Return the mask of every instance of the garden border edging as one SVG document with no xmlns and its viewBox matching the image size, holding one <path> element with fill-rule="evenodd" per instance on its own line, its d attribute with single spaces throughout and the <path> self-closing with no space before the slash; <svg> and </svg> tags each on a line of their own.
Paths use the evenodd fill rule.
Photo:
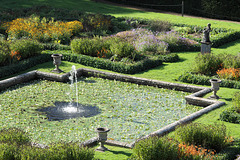
<svg viewBox="0 0 240 160">
<path fill-rule="evenodd" d="M 126 82 L 134 83 L 136 84 L 152 86 L 162 88 L 172 89 L 180 91 L 190 92 L 194 93 L 185 97 L 187 103 L 201 106 L 206 107 L 196 112 L 177 121 L 166 126 L 143 137 L 131 143 L 120 142 L 109 140 L 106 141 L 106 144 L 116 146 L 128 148 L 133 148 L 136 142 L 147 138 L 153 136 L 161 136 L 165 135 L 170 132 L 175 130 L 176 127 L 182 124 L 185 124 L 190 122 L 204 114 L 205 114 L 221 106 L 225 105 L 225 102 L 203 98 L 200 98 L 206 94 L 212 92 L 212 88 L 201 87 L 183 84 L 166 82 L 157 80 L 153 80 L 124 75 L 94 70 L 90 69 L 81 68 L 77 70 L 77 76 L 90 76 Z M 66 73 L 62 75 L 52 73 L 48 73 L 35 70 L 17 76 L 0 81 L 0 91 L 11 86 L 21 83 L 30 81 L 36 79 L 44 79 L 48 80 L 61 82 L 65 82 L 69 81 L 69 77 L 70 73 Z M 97 142 L 97 138 L 95 137 L 91 139 L 82 143 L 81 146 L 94 146 Z"/>
</svg>

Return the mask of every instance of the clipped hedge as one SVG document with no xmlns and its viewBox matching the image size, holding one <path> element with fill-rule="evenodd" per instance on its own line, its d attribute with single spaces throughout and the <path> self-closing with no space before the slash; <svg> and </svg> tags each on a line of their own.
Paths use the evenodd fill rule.
<svg viewBox="0 0 240 160">
<path fill-rule="evenodd" d="M 179 81 L 187 83 L 202 85 L 208 85 L 210 86 L 211 84 L 209 80 L 215 77 L 204 76 L 206 75 L 195 74 L 190 72 L 187 72 L 183 74 L 178 78 L 178 82 Z M 231 80 L 227 80 L 223 79 L 221 84 L 220 85 L 221 87 L 225 87 L 230 88 L 240 89 L 240 82 L 238 81 Z"/>
<path fill-rule="evenodd" d="M 70 61 L 70 62 L 79 63 L 83 65 L 90 66 L 95 68 L 104 69 L 110 70 L 116 72 L 128 74 L 133 74 L 149 69 L 159 66 L 162 64 L 162 57 L 154 57 L 142 60 L 137 62 L 133 64 L 128 64 L 121 62 L 114 62 L 107 59 L 100 58 L 83 55 L 79 54 L 80 55 L 69 53 L 71 52 L 65 52 L 63 53 L 63 60 Z"/>
<path fill-rule="evenodd" d="M 227 32 L 223 32 L 219 34 L 218 34 L 211 38 L 212 46 L 212 47 L 216 48 L 221 46 L 227 43 L 235 41 L 239 39 L 240 39 L 240 33 L 239 31 L 229 30 Z"/>
<path fill-rule="evenodd" d="M 24 71 L 39 64 L 50 61 L 52 60 L 51 55 L 47 53 L 46 53 L 44 54 L 43 54 L 33 57 L 23 60 L 18 63 L 2 67 L 0 67 L 0 78 L 6 77 L 20 72 L 23 71 Z"/>
<path fill-rule="evenodd" d="M 169 45 L 168 48 L 171 52 L 177 52 L 188 51 L 192 51 L 192 52 L 201 50 L 201 44 L 196 44 L 191 46 L 183 45 Z"/>
<path fill-rule="evenodd" d="M 170 62 L 170 63 L 174 62 L 178 62 L 180 59 L 178 55 L 179 54 L 173 53 L 170 54 L 162 55 L 159 56 L 163 62 Z"/>
</svg>

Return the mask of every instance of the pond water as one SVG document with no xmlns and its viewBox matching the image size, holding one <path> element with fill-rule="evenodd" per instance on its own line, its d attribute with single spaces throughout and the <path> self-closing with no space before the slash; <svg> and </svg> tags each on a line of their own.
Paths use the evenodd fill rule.
<svg viewBox="0 0 240 160">
<path fill-rule="evenodd" d="M 37 80 L 30 83 L 15 86 L 1 93 L 0 96 L 1 101 L 0 106 L 0 127 L 18 127 L 28 132 L 31 136 L 34 142 L 46 144 L 59 141 L 83 141 L 96 136 L 95 128 L 100 127 L 106 127 L 110 129 L 109 135 L 110 139 L 126 142 L 131 142 L 140 137 L 157 130 L 196 111 L 201 109 L 201 107 L 187 105 L 184 98 L 188 93 L 140 85 L 89 77 L 91 78 L 82 78 L 77 82 L 78 94 L 78 105 L 82 109 L 72 108 L 63 109 L 64 112 L 70 115 L 75 115 L 72 117 L 66 117 L 58 119 L 54 118 L 54 113 L 59 114 L 56 107 L 59 102 L 63 106 L 71 101 L 76 102 L 75 93 L 69 93 L 69 83 L 63 83 Z M 83 114 L 81 109 L 87 110 L 88 116 L 83 115 L 79 116 L 76 112 Z M 51 110 L 51 116 L 48 115 Z M 94 111 L 89 113 L 88 110 Z"/>
</svg>

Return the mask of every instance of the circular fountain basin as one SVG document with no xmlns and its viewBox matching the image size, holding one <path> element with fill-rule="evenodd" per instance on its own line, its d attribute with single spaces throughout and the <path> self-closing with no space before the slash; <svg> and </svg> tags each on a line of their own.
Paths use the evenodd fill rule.
<svg viewBox="0 0 240 160">
<path fill-rule="evenodd" d="M 40 109 L 38 109 L 38 111 L 46 113 L 47 117 L 49 121 L 57 121 L 62 120 L 75 118 L 82 117 L 91 117 L 96 115 L 100 113 L 100 109 L 98 107 L 94 106 L 89 106 L 77 103 L 61 102 L 55 102 L 54 104 L 55 106 L 44 107 Z"/>
</svg>

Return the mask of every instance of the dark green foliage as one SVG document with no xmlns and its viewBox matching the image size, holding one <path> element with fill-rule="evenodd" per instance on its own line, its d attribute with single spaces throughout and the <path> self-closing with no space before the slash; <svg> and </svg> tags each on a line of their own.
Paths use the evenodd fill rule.
<svg viewBox="0 0 240 160">
<path fill-rule="evenodd" d="M 10 59 L 9 55 L 11 51 L 10 50 L 10 49 L 8 41 L 4 40 L 0 40 L 0 66 L 7 64 L 9 61 L 9 57 Z"/>
<path fill-rule="evenodd" d="M 46 62 L 51 61 L 52 59 L 50 54 L 42 54 L 40 55 L 23 60 L 16 64 L 8 65 L 9 66 L 0 67 L 0 78 L 1 78 L 15 74 L 28 69 L 36 65 Z"/>
<path fill-rule="evenodd" d="M 213 78 L 215 77 L 211 77 L 203 75 L 193 73 L 189 72 L 187 72 L 183 74 L 178 78 L 178 82 L 179 81 L 187 83 L 197 84 L 202 85 L 210 85 L 212 84 L 208 81 Z M 222 80 L 222 83 L 220 85 L 221 87 L 225 87 L 230 88 L 240 89 L 240 83 L 239 81 L 229 80 Z"/>
<path fill-rule="evenodd" d="M 133 153 L 131 157 L 132 159 L 137 160 L 160 160 L 158 159 L 165 160 L 173 160 L 178 159 L 178 144 L 175 142 L 165 137 L 160 138 L 158 137 L 150 137 L 150 138 L 143 140 L 142 140 L 137 143 L 136 144 L 133 149 Z"/>
<path fill-rule="evenodd" d="M 18 40 L 11 42 L 10 47 L 11 51 L 16 51 L 20 53 L 21 57 L 21 59 L 24 59 L 29 58 L 33 56 L 39 55 L 43 49 L 43 47 L 39 42 L 32 40 L 25 39 L 22 39 Z"/>
<path fill-rule="evenodd" d="M 229 1 L 223 0 L 201 0 L 202 4 L 201 8 L 204 13 L 208 13 L 208 16 L 215 17 L 213 18 L 229 19 L 236 20 L 240 20 L 240 14 L 239 5 L 240 5 L 239 1 L 233 0 L 227 0 Z"/>
<path fill-rule="evenodd" d="M 209 149 L 213 149 L 217 151 L 218 152 L 225 148 L 228 145 L 225 139 L 226 136 L 227 138 L 226 127 L 226 126 L 222 124 L 218 124 L 216 123 L 211 125 L 207 125 L 198 123 L 191 123 L 180 127 L 176 129 L 176 134 L 181 140 L 182 141 L 187 144 L 200 145 L 204 147 Z"/>
<path fill-rule="evenodd" d="M 239 1 L 233 0 L 226 1 L 224 0 L 203 0 L 199 1 L 193 0 L 184 0 L 184 14 L 188 14 L 207 17 L 222 19 L 227 19 L 239 21 L 240 19 L 239 14 L 240 16 L 239 5 Z M 181 13 L 182 9 L 181 4 L 182 0 L 170 0 L 172 1 L 166 0 L 160 0 L 162 1 L 156 0 L 147 1 L 145 0 L 126 0 L 128 1 L 122 0 L 107 0 L 109 1 L 117 3 L 121 3 L 136 6 L 138 6 L 149 9 L 149 8 L 154 9 L 168 11 L 174 12 Z M 180 5 L 178 6 L 172 6 L 173 5 Z M 166 6 L 166 5 L 170 5 L 170 6 Z"/>
</svg>

